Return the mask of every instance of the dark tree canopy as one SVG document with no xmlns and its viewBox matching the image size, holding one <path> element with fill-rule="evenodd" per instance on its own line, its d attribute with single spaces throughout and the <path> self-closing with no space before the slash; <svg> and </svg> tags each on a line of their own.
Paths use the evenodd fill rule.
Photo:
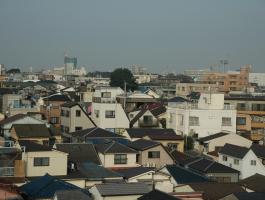
<svg viewBox="0 0 265 200">
<path fill-rule="evenodd" d="M 117 87 L 122 87 L 120 88 L 124 89 L 124 82 L 126 82 L 126 87 L 127 91 L 131 90 L 132 91 L 136 90 L 138 87 L 137 83 L 136 83 L 134 78 L 133 75 L 129 69 L 123 68 L 117 68 L 111 73 L 110 78 L 110 86 Z"/>
<path fill-rule="evenodd" d="M 8 74 L 14 74 L 21 73 L 20 69 L 16 68 L 13 68 L 5 72 Z"/>
</svg>

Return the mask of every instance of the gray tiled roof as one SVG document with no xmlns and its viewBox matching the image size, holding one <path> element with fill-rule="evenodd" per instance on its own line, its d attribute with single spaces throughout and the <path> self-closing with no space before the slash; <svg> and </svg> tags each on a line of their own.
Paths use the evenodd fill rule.
<svg viewBox="0 0 265 200">
<path fill-rule="evenodd" d="M 249 148 L 256 154 L 256 156 L 260 158 L 265 159 L 265 146 L 260 145 L 256 144 L 251 144 L 253 145 Z"/>
<path fill-rule="evenodd" d="M 76 199 L 81 200 L 92 200 L 93 198 L 88 194 L 86 194 L 82 192 L 79 190 L 58 190 L 60 191 L 56 191 L 55 195 L 57 198 L 57 200 L 78 200 Z"/>
<path fill-rule="evenodd" d="M 123 138 L 122 136 L 106 130 L 98 127 L 93 127 L 95 128 L 90 128 L 74 132 L 71 133 L 72 136 L 75 137 L 93 138 Z"/>
<path fill-rule="evenodd" d="M 238 146 L 226 143 L 223 148 L 222 147 L 220 151 L 218 152 L 222 154 L 223 154 L 237 158 L 240 158 L 241 159 L 248 153 L 249 149 L 245 147 Z"/>
<path fill-rule="evenodd" d="M 118 142 L 113 141 L 109 141 L 111 142 L 108 142 L 104 144 L 98 144 L 96 147 L 97 151 L 98 151 L 104 154 L 109 153 L 136 153 L 134 154 L 138 153 L 137 151 L 129 147 Z"/>
<path fill-rule="evenodd" d="M 17 135 L 19 138 L 40 137 L 49 137 L 51 136 L 49 130 L 46 126 L 45 124 L 14 124 L 13 126 L 15 130 Z"/>
<path fill-rule="evenodd" d="M 28 140 L 19 140 L 19 142 L 20 146 L 21 146 L 25 147 L 25 151 L 28 152 L 35 152 L 48 151 L 52 151 L 52 148 L 51 147 L 39 144 L 36 143 Z"/>
<path fill-rule="evenodd" d="M 145 194 L 151 191 L 148 186 L 147 184 L 141 183 L 108 183 L 106 184 L 102 184 L 96 185 L 96 187 L 101 195 L 102 196 L 115 196 L 138 195 Z"/>
<path fill-rule="evenodd" d="M 141 174 L 145 174 L 145 173 L 154 171 L 155 169 L 156 168 L 148 167 L 135 167 L 131 168 L 127 168 L 114 170 L 117 172 L 120 174 L 122 174 L 125 178 L 129 179 L 127 178 L 131 178 L 137 176 Z"/>
<path fill-rule="evenodd" d="M 59 143 L 61 144 L 56 144 L 56 149 L 58 149 L 58 150 L 69 154 L 68 157 L 69 161 L 81 163 L 82 162 L 92 162 L 96 164 L 101 164 L 100 160 L 96 151 L 93 144 L 83 143 Z"/>
<path fill-rule="evenodd" d="M 265 194 L 265 176 L 258 174 L 256 174 L 254 175 L 242 180 L 238 183 L 241 183 L 239 184 L 250 189 L 256 192 L 264 192 Z"/>
<path fill-rule="evenodd" d="M 150 140 L 141 139 L 134 141 L 128 144 L 128 146 L 134 149 L 139 150 L 144 150 L 157 146 L 162 145 L 158 142 L 157 142 Z"/>
<path fill-rule="evenodd" d="M 217 138 L 222 137 L 229 134 L 230 133 L 221 132 L 219 133 L 214 134 L 204 137 L 198 139 L 199 142 L 204 142 L 212 140 Z"/>
</svg>

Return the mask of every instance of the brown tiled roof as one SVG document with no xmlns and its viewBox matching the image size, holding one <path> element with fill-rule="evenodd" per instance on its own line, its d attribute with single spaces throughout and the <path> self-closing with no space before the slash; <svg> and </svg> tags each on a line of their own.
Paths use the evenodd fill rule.
<svg viewBox="0 0 265 200">
<path fill-rule="evenodd" d="M 9 117 L 0 121 L 0 125 L 2 125 L 10 123 L 23 118 L 27 116 L 28 115 L 22 114 L 16 114 L 16 115 Z"/>
</svg>

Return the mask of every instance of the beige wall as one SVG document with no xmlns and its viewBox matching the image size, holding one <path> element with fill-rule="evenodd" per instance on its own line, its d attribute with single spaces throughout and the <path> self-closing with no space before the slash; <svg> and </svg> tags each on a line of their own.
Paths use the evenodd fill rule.
<svg viewBox="0 0 265 200">
<path fill-rule="evenodd" d="M 150 163 L 153 163 L 156 165 L 152 167 L 154 167 L 159 168 L 167 164 L 174 164 L 174 162 L 173 160 L 161 145 L 158 146 L 154 147 L 147 150 L 141 152 L 139 158 L 139 164 L 140 164 L 144 166 L 150 166 L 154 165 Z M 160 158 L 148 158 L 148 152 L 150 151 L 159 151 L 160 153 Z"/>
<path fill-rule="evenodd" d="M 184 140 L 159 140 L 161 141 L 157 141 L 159 142 L 165 146 L 166 148 L 168 145 L 168 143 L 177 143 L 178 145 L 177 150 L 181 152 L 185 151 L 184 150 Z"/>
<path fill-rule="evenodd" d="M 64 175 L 68 174 L 67 173 L 67 154 L 62 152 L 56 151 L 47 151 L 43 152 L 29 152 L 23 153 L 23 159 L 25 160 L 26 166 L 26 176 L 42 176 L 48 173 L 53 176 Z M 34 166 L 34 158 L 37 157 L 49 157 L 49 166 Z"/>
<path fill-rule="evenodd" d="M 104 154 L 104 155 L 100 153 L 99 152 L 99 156 L 103 166 L 108 168 L 117 167 L 117 168 L 122 167 L 135 167 L 139 166 L 136 162 L 136 154 L 127 154 L 127 164 L 114 164 L 114 154 Z"/>
</svg>

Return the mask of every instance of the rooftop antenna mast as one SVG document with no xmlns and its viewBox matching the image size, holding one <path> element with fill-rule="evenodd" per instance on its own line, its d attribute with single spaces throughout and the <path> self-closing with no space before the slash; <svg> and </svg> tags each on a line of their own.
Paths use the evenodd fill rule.
<svg viewBox="0 0 265 200">
<path fill-rule="evenodd" d="M 226 70 L 226 65 L 230 64 L 229 63 L 228 60 L 224 59 L 222 60 L 220 60 L 220 64 L 223 65 L 223 71 L 225 74 Z"/>
</svg>

